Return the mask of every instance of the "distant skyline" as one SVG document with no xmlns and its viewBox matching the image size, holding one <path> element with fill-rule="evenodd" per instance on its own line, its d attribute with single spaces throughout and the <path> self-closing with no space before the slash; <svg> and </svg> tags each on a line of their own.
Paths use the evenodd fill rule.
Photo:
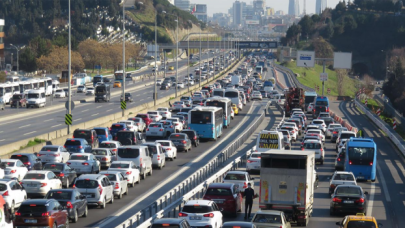
<svg viewBox="0 0 405 228">
<path fill-rule="evenodd" d="M 208 15 L 211 16 L 215 13 L 227 13 L 229 8 L 231 8 L 235 0 L 191 0 L 191 3 L 202 4 L 207 4 L 208 11 Z M 283 10 L 286 15 L 288 12 L 288 0 L 266 0 L 267 7 L 271 7 L 276 10 L 274 11 Z M 315 13 L 315 6 L 316 0 L 306 0 L 306 6 L 307 14 L 311 14 Z M 333 8 L 342 0 L 328 0 L 328 8 Z M 303 4 L 304 0 L 299 0 L 301 13 L 303 10 Z M 249 4 L 253 2 L 253 0 L 240 0 L 241 2 L 245 2 Z"/>
</svg>

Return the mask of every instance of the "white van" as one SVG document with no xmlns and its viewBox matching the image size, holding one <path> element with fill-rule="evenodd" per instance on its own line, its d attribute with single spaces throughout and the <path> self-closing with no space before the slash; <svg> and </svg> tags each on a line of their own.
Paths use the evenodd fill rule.
<svg viewBox="0 0 405 228">
<path fill-rule="evenodd" d="M 133 161 L 140 171 L 141 178 L 145 180 L 147 174 L 152 177 L 152 158 L 151 158 L 149 150 L 147 146 L 138 145 L 136 146 L 131 146 L 119 147 L 118 149 L 117 156 L 117 160 L 120 161 Z"/>
<path fill-rule="evenodd" d="M 240 91 L 238 89 L 234 89 L 230 88 L 225 90 L 225 94 L 224 96 L 230 99 L 231 99 L 233 105 L 234 103 L 239 109 L 240 110 L 244 109 L 243 108 L 242 100 L 240 98 Z"/>
<path fill-rule="evenodd" d="M 259 152 L 265 152 L 272 149 L 283 150 L 285 149 L 284 144 L 284 137 L 282 132 L 271 130 L 273 131 L 262 130 L 259 134 L 257 138 L 256 147 L 256 151 Z"/>
<path fill-rule="evenodd" d="M 32 107 L 45 107 L 46 103 L 46 99 L 45 92 L 41 90 L 30 90 L 27 95 L 27 104 L 26 106 L 27 108 Z"/>
<path fill-rule="evenodd" d="M 224 97 L 225 93 L 225 89 L 219 89 L 217 88 L 213 90 L 213 96 L 215 96 Z"/>
</svg>

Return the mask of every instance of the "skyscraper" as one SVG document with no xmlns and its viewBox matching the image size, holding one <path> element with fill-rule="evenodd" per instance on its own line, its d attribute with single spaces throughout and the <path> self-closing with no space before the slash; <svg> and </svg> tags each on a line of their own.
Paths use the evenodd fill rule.
<svg viewBox="0 0 405 228">
<path fill-rule="evenodd" d="M 235 1 L 233 5 L 233 23 L 236 27 L 237 26 L 241 24 L 242 24 L 242 16 L 243 6 L 241 2 L 239 1 Z"/>
<path fill-rule="evenodd" d="M 190 11 L 190 0 L 174 0 L 174 5 L 182 10 L 186 11 Z"/>
<path fill-rule="evenodd" d="M 300 0 L 289 0 L 289 8 L 288 13 L 289 15 L 298 16 L 300 14 L 299 1 Z"/>
<path fill-rule="evenodd" d="M 316 0 L 316 8 L 315 10 L 316 14 L 321 14 L 327 7 L 327 0 Z"/>
</svg>

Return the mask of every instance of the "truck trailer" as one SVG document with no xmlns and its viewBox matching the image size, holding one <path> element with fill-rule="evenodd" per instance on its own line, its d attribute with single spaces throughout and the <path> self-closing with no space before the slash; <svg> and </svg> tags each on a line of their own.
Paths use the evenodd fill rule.
<svg viewBox="0 0 405 228">
<path fill-rule="evenodd" d="M 305 108 L 305 97 L 304 90 L 301 88 L 290 87 L 289 89 L 285 91 L 285 98 L 286 100 L 284 106 L 285 114 L 286 116 L 290 116 L 290 113 L 292 109 L 297 108 L 301 108 L 304 112 Z"/>
</svg>

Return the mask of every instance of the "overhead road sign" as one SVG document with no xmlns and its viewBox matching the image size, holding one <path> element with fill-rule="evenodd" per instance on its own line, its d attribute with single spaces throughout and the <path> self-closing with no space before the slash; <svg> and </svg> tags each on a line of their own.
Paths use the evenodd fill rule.
<svg viewBox="0 0 405 228">
<path fill-rule="evenodd" d="M 273 41 L 238 41 L 238 45 L 237 46 L 241 49 L 246 49 L 263 48 L 263 49 L 270 48 L 277 48 L 277 42 Z"/>
<path fill-rule="evenodd" d="M 352 53 L 342 52 L 334 52 L 334 68 L 337 69 L 351 69 L 352 67 Z"/>
<path fill-rule="evenodd" d="M 297 66 L 300 67 L 314 67 L 315 63 L 315 52 L 313 51 L 297 51 Z"/>
</svg>

